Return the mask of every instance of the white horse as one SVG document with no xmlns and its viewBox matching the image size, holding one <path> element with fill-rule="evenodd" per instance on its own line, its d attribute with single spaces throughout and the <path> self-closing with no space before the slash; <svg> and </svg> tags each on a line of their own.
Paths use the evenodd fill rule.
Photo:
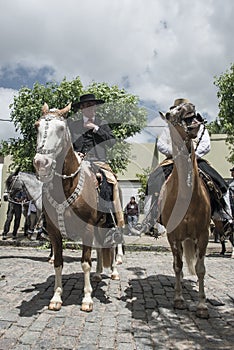
<svg viewBox="0 0 234 350">
<path fill-rule="evenodd" d="M 54 310 L 60 310 L 62 303 L 62 269 L 63 265 L 62 246 L 62 236 L 64 235 L 71 239 L 76 240 L 79 236 L 82 240 L 82 254 L 81 263 L 84 274 L 84 295 L 81 308 L 84 311 L 92 311 L 93 307 L 93 301 L 91 296 L 92 288 L 90 281 L 91 261 L 91 252 L 95 236 L 95 244 L 98 253 L 97 274 L 100 276 L 103 267 L 110 267 L 112 271 L 111 276 L 112 279 L 119 279 L 119 274 L 117 270 L 115 258 L 115 249 L 113 245 L 103 247 L 103 243 L 106 238 L 102 229 L 103 225 L 103 214 L 98 209 L 98 201 L 95 174 L 90 170 L 89 165 L 85 162 L 75 153 L 73 148 L 69 130 L 66 121 L 66 117 L 71 107 L 70 105 L 61 110 L 50 110 L 46 103 L 42 109 L 42 116 L 40 120 L 36 122 L 37 132 L 37 152 L 34 158 L 34 165 L 38 176 L 43 183 L 43 210 L 46 216 L 47 230 L 52 244 L 54 255 L 55 281 L 54 294 L 49 305 L 49 309 Z M 110 241 L 114 243 L 116 238 L 114 232 Z"/>
</svg>

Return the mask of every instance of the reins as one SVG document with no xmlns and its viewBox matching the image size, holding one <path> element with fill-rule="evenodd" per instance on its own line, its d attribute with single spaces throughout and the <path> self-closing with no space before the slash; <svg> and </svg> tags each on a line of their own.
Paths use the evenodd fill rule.
<svg viewBox="0 0 234 350">
<path fill-rule="evenodd" d="M 56 116 L 52 114 L 49 114 L 40 118 L 45 120 L 45 127 L 44 134 L 42 138 L 42 142 L 41 146 L 37 148 L 36 152 L 43 155 L 47 154 L 52 154 L 56 151 L 55 150 L 54 148 L 50 149 L 44 149 L 46 140 L 48 135 L 47 136 L 47 131 L 49 127 L 49 121 L 56 119 L 58 119 L 62 121 L 65 121 L 64 117 L 60 116 Z M 61 174 L 56 171 L 55 172 L 56 163 L 57 162 L 53 161 L 52 170 L 53 170 L 55 175 L 62 178 L 63 179 L 67 179 L 75 177 L 79 172 L 80 170 L 80 165 L 75 172 L 70 174 L 70 175 Z"/>
</svg>

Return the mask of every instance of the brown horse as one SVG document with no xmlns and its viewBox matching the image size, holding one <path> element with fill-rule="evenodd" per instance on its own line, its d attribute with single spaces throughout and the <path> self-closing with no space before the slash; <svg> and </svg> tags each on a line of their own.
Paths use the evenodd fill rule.
<svg viewBox="0 0 234 350">
<path fill-rule="evenodd" d="M 112 271 L 111 279 L 119 279 L 114 257 L 114 247 L 110 246 L 103 248 L 104 234 L 107 230 L 102 230 L 103 222 L 103 213 L 98 210 L 98 198 L 97 183 L 95 175 L 90 169 L 89 163 L 83 160 L 74 152 L 68 127 L 67 128 L 66 117 L 72 105 L 69 105 L 63 109 L 59 110 L 49 110 L 48 104 L 44 104 L 42 111 L 42 117 L 36 122 L 37 134 L 37 152 L 34 158 L 34 164 L 38 177 L 43 183 L 43 210 L 46 216 L 47 230 L 53 249 L 54 257 L 55 279 L 54 293 L 49 305 L 49 309 L 54 310 L 60 310 L 62 303 L 62 270 L 63 264 L 62 241 L 62 237 L 76 240 L 81 237 L 82 239 L 82 254 L 81 263 L 84 274 L 84 295 L 81 308 L 84 311 L 92 311 L 93 307 L 92 292 L 92 287 L 90 282 L 91 260 L 91 251 L 94 244 L 98 252 L 97 272 L 99 276 L 102 271 L 102 267 L 110 267 Z"/>
<path fill-rule="evenodd" d="M 194 119 L 195 115 L 195 109 L 193 105 L 189 103 L 185 103 L 173 109 L 165 115 L 161 114 L 162 118 L 167 119 L 171 137 L 174 163 L 173 171 L 164 186 L 161 202 L 161 216 L 162 224 L 167 228 L 167 235 L 173 255 L 173 266 L 176 278 L 174 304 L 175 308 L 181 309 L 186 307 L 182 292 L 181 279 L 183 275 L 182 271 L 183 265 L 183 253 L 184 253 L 190 274 L 197 274 L 199 285 L 199 301 L 196 312 L 199 317 L 208 318 L 208 311 L 204 288 L 204 280 L 205 272 L 204 259 L 209 237 L 209 229 L 211 212 L 209 195 L 202 181 L 199 176 L 195 153 L 192 140 L 195 138 L 199 128 L 199 123 Z"/>
</svg>

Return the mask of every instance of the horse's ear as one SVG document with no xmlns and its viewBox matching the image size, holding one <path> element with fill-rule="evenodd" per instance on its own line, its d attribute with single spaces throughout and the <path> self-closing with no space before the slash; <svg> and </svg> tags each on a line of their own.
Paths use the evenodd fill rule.
<svg viewBox="0 0 234 350">
<path fill-rule="evenodd" d="M 49 110 L 49 107 L 47 103 L 44 103 L 43 107 L 42 108 L 42 115 L 44 115 L 48 114 Z"/>
<path fill-rule="evenodd" d="M 166 120 L 166 115 L 164 115 L 160 110 L 159 113 L 162 119 L 165 120 Z"/>
<path fill-rule="evenodd" d="M 66 107 L 58 111 L 58 114 L 64 117 L 65 119 L 67 117 L 68 113 L 71 109 L 71 103 L 69 103 Z"/>
<path fill-rule="evenodd" d="M 163 113 L 159 111 L 159 113 L 162 119 L 167 122 L 170 120 L 170 115 L 171 117 L 170 112 L 166 112 L 166 114 Z"/>
<path fill-rule="evenodd" d="M 17 167 L 14 173 L 12 174 L 15 176 L 17 176 L 18 175 L 20 171 L 20 167 Z"/>
</svg>

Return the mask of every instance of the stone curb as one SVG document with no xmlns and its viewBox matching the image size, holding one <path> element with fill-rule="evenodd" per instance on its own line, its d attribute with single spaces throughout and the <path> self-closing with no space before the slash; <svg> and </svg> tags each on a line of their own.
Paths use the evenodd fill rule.
<svg viewBox="0 0 234 350">
<path fill-rule="evenodd" d="M 135 252 L 136 251 L 147 251 L 160 252 L 162 253 L 167 252 L 171 252 L 171 250 L 169 246 L 162 245 L 144 244 L 136 243 L 134 244 L 129 243 L 125 244 L 125 251 Z M 43 246 L 48 242 L 46 241 L 32 241 L 28 240 L 28 241 L 19 239 L 19 240 L 12 241 L 14 240 L 8 240 L 4 241 L 0 240 L 0 246 L 5 246 L 22 247 L 28 247 L 44 249 L 50 249 L 48 248 L 43 248 Z M 77 250 L 81 250 L 82 245 L 78 242 L 67 242 L 66 241 L 64 250 L 65 249 Z M 219 253 L 220 251 L 220 246 L 218 243 L 215 247 L 213 246 L 207 247 L 207 254 L 214 253 Z"/>
</svg>

